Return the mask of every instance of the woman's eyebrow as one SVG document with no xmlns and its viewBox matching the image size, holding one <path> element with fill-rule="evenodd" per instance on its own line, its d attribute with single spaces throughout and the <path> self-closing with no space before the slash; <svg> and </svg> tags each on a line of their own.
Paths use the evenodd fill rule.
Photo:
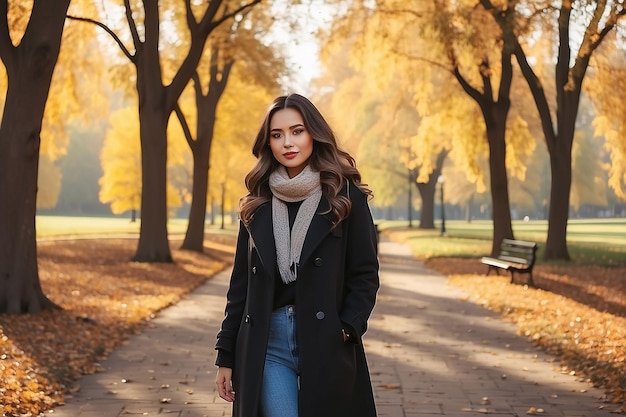
<svg viewBox="0 0 626 417">
<path fill-rule="evenodd" d="M 296 124 L 291 126 L 290 125 L 288 129 L 291 130 L 298 127 L 304 127 L 304 125 L 300 123 Z M 276 127 L 278 128 L 273 128 L 270 130 L 271 132 L 276 131 L 282 131 L 283 129 Z"/>
</svg>

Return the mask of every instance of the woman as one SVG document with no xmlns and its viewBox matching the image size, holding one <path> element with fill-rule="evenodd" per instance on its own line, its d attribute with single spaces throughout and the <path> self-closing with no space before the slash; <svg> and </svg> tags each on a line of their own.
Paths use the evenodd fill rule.
<svg viewBox="0 0 626 417">
<path fill-rule="evenodd" d="M 253 146 L 253 153 L 259 160 L 244 181 L 249 192 L 240 202 L 241 222 L 224 318 L 216 346 L 218 371 L 216 381 L 220 397 L 233 403 L 233 417 L 370 417 L 376 414 L 369 373 L 361 338 L 365 332 L 379 285 L 376 234 L 367 201 L 371 193 L 360 181 L 361 177 L 351 156 L 338 148 L 333 132 L 316 107 L 303 96 L 293 94 L 277 98 L 271 105 Z"/>
</svg>

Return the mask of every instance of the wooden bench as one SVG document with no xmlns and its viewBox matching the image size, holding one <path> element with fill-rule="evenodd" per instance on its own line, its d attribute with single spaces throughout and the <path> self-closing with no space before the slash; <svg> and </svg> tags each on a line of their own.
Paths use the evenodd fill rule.
<svg viewBox="0 0 626 417">
<path fill-rule="evenodd" d="M 508 270 L 511 274 L 511 283 L 514 283 L 514 272 L 529 274 L 528 285 L 534 286 L 532 271 L 534 265 L 538 246 L 535 242 L 507 239 L 503 239 L 500 248 L 499 254 L 495 258 L 491 257 L 482 257 L 481 263 L 488 265 L 487 276 L 493 269 L 499 275 L 499 269 Z"/>
</svg>

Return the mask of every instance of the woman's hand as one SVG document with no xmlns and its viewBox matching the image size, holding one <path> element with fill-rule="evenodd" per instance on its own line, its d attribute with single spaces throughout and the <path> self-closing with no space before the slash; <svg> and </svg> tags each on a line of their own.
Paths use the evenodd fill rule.
<svg viewBox="0 0 626 417">
<path fill-rule="evenodd" d="M 235 398 L 235 393 L 232 386 L 232 368 L 220 367 L 219 366 L 216 378 L 216 383 L 218 390 L 219 396 L 223 399 L 229 402 L 233 402 Z"/>
</svg>

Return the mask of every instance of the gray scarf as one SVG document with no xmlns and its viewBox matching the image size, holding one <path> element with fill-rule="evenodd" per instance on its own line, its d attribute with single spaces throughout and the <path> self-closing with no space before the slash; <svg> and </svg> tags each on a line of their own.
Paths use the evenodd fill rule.
<svg viewBox="0 0 626 417">
<path fill-rule="evenodd" d="M 305 238 L 312 219 L 320 201 L 322 194 L 320 179 L 320 173 L 314 171 L 307 165 L 302 172 L 293 178 L 289 178 L 285 166 L 280 166 L 269 176 L 269 185 L 273 195 L 272 204 L 273 230 L 277 253 L 277 263 L 282 280 L 286 284 L 296 280 L 301 253 Z M 291 232 L 289 226 L 289 216 L 286 202 L 296 202 L 303 201 L 296 216 Z"/>
</svg>

